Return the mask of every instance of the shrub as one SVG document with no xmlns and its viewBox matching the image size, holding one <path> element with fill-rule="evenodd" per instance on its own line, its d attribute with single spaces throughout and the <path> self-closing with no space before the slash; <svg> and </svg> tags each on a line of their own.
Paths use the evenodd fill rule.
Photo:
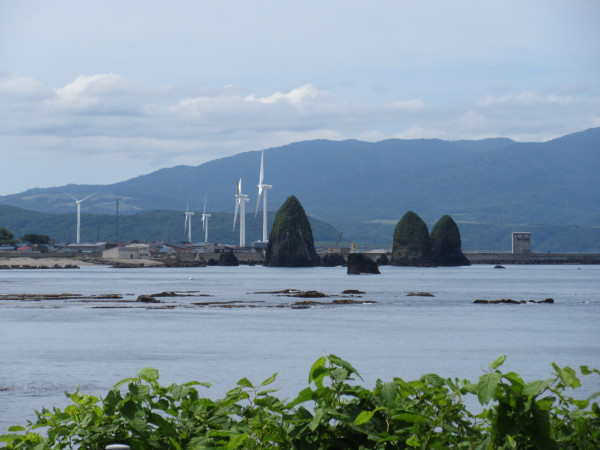
<svg viewBox="0 0 600 450">
<path fill-rule="evenodd" d="M 79 393 L 65 393 L 74 402 L 64 409 L 42 410 L 27 427 L 16 426 L 0 437 L 8 449 L 68 448 L 97 449 L 116 442 L 129 444 L 132 449 L 170 448 L 297 448 L 301 449 L 368 448 L 536 448 L 553 449 L 598 448 L 600 441 L 600 408 L 590 400 L 577 400 L 566 395 L 565 389 L 579 387 L 581 383 L 575 370 L 553 364 L 554 371 L 550 379 L 526 383 L 514 372 L 502 373 L 499 369 L 505 359 L 504 355 L 494 361 L 476 383 L 429 374 L 411 382 L 396 378 L 386 383 L 378 379 L 372 391 L 354 382 L 360 376 L 351 364 L 334 355 L 318 358 L 310 369 L 308 386 L 289 403 L 277 398 L 270 386 L 276 380 L 276 374 L 256 386 L 244 377 L 221 399 L 213 400 L 199 396 L 196 386 L 210 386 L 205 383 L 193 382 L 165 387 L 158 383 L 158 371 L 148 368 L 142 369 L 137 376 L 120 381 L 103 399 Z M 476 395 L 485 409 L 476 416 L 467 410 L 464 400 L 465 395 Z M 600 374 L 598 370 L 581 366 L 581 375 Z M 35 431 L 41 428 L 47 432 L 45 437 Z"/>
</svg>

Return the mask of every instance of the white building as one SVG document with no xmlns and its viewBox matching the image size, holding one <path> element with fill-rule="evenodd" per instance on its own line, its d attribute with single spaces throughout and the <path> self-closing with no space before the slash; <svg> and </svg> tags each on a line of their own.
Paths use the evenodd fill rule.
<svg viewBox="0 0 600 450">
<path fill-rule="evenodd" d="M 145 244 L 127 244 L 129 245 L 115 247 L 104 251 L 102 254 L 103 258 L 108 259 L 145 259 L 150 257 L 150 246 Z"/>
<path fill-rule="evenodd" d="M 531 232 L 512 232 L 512 254 L 527 254 L 531 252 Z"/>
</svg>

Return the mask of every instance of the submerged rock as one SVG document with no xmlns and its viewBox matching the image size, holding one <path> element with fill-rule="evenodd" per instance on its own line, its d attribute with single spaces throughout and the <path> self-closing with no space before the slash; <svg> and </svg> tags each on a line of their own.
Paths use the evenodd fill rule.
<svg viewBox="0 0 600 450">
<path fill-rule="evenodd" d="M 412 211 L 407 211 L 398 223 L 394 231 L 392 255 L 391 264 L 397 266 L 431 266 L 430 249 L 431 249 L 429 232 L 425 223 L 417 214 Z"/>
<path fill-rule="evenodd" d="M 366 255 L 361 253 L 350 253 L 348 256 L 347 274 L 380 274 L 380 272 L 377 263 L 370 258 Z"/>
<path fill-rule="evenodd" d="M 462 254 L 460 233 L 458 227 L 452 218 L 448 215 L 445 215 L 439 219 L 432 230 L 430 237 L 431 247 L 431 256 L 433 264 L 440 266 L 469 266 L 471 262 Z"/>
<path fill-rule="evenodd" d="M 277 212 L 270 234 L 265 259 L 265 265 L 273 267 L 310 267 L 319 265 L 319 258 L 315 250 L 312 229 L 305 212 L 299 201 L 292 194 L 283 204 Z"/>
</svg>

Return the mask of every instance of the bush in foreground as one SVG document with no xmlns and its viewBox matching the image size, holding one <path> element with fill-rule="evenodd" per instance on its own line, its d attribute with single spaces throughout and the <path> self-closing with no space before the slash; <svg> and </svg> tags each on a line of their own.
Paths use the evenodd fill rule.
<svg viewBox="0 0 600 450">
<path fill-rule="evenodd" d="M 0 439 L 8 449 L 80 448 L 99 449 L 113 443 L 129 444 L 132 449 L 237 448 L 296 448 L 300 449 L 385 448 L 490 448 L 597 449 L 600 443 L 600 409 L 593 399 L 577 400 L 568 396 L 565 390 L 581 386 L 576 371 L 568 367 L 561 368 L 554 364 L 552 378 L 527 383 L 515 372 L 502 373 L 499 368 L 505 360 L 504 356 L 494 361 L 476 383 L 429 374 L 413 382 L 396 378 L 388 382 L 378 380 L 372 391 L 352 382 L 359 374 L 349 363 L 334 355 L 318 358 L 309 372 L 310 387 L 303 389 L 293 401 L 280 400 L 269 387 L 275 380 L 276 374 L 256 386 L 244 377 L 220 400 L 201 398 L 195 386 L 210 386 L 205 383 L 193 382 L 160 386 L 156 369 L 142 369 L 136 377 L 122 380 L 102 399 L 77 392 L 65 394 L 74 402 L 63 410 L 58 409 L 37 411 L 37 420 L 26 427 L 11 427 Z M 484 410 L 476 415 L 466 409 L 464 399 L 466 395 L 476 395 Z M 580 366 L 581 375 L 600 374 L 598 370 Z"/>
</svg>

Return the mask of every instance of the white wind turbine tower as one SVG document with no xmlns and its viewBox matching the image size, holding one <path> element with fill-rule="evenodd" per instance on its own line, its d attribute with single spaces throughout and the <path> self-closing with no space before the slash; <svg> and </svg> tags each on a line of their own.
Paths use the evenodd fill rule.
<svg viewBox="0 0 600 450">
<path fill-rule="evenodd" d="M 205 233 L 205 247 L 208 240 L 208 220 L 211 216 L 211 214 L 207 213 L 206 212 L 206 195 L 205 197 L 204 208 L 202 216 L 202 221 L 203 229 Z"/>
<path fill-rule="evenodd" d="M 184 235 L 186 230 L 187 230 L 188 234 L 188 241 L 191 245 L 192 241 L 191 233 L 192 221 L 192 217 L 195 213 L 191 211 L 189 211 L 189 201 L 187 206 L 186 206 L 184 230 Z"/>
<path fill-rule="evenodd" d="M 238 207 L 240 207 L 240 247 L 245 247 L 245 203 L 249 201 L 248 195 L 242 194 L 241 189 L 242 180 L 241 177 L 237 185 L 236 198 L 236 202 L 235 207 L 233 229 L 235 230 L 236 219 L 238 212 Z"/>
<path fill-rule="evenodd" d="M 258 190 L 258 196 L 256 209 L 255 216 L 256 217 L 259 208 L 261 196 L 264 191 L 263 204 L 263 227 L 262 242 L 265 243 L 268 241 L 267 230 L 267 190 L 272 188 L 272 185 L 263 184 L 264 178 L 264 150 L 261 154 L 261 162 L 259 179 Z"/>
<path fill-rule="evenodd" d="M 72 198 L 75 202 L 77 207 L 77 212 L 76 239 L 76 243 L 79 244 L 80 242 L 80 207 L 81 203 L 96 194 L 97 193 L 94 193 L 86 197 L 81 199 L 77 199 L 73 196 L 67 193 L 66 195 L 67 195 Z"/>
</svg>

